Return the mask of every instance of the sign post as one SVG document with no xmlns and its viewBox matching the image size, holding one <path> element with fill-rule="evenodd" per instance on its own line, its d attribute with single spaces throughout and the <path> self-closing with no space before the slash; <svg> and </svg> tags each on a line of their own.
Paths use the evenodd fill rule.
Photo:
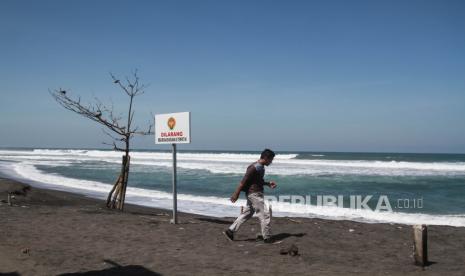
<svg viewBox="0 0 465 276">
<path fill-rule="evenodd" d="M 177 144 L 185 144 L 190 143 L 190 112 L 182 112 L 178 113 L 161 114 L 155 115 L 155 144 L 172 144 L 172 155 L 173 163 L 172 180 L 173 202 L 173 217 L 170 223 L 177 224 L 177 151 Z"/>
<path fill-rule="evenodd" d="M 173 201 L 173 217 L 171 223 L 176 224 L 177 224 L 177 166 L 176 153 L 177 155 L 176 148 L 176 144 L 173 143 L 172 146 L 173 169 L 172 174 L 172 181 Z"/>
</svg>

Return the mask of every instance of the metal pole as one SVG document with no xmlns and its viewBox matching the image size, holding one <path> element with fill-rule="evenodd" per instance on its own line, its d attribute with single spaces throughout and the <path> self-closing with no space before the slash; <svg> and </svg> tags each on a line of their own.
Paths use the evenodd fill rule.
<svg viewBox="0 0 465 276">
<path fill-rule="evenodd" d="M 172 180 L 173 190 L 173 217 L 171 221 L 172 224 L 177 224 L 177 179 L 176 162 L 177 164 L 176 157 L 176 144 L 172 144 L 172 148 L 173 168 Z"/>
</svg>

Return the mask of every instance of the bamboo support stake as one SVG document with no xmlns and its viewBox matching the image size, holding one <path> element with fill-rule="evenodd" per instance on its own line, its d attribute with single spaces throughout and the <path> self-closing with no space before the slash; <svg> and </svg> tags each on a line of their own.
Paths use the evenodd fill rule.
<svg viewBox="0 0 465 276">
<path fill-rule="evenodd" d="M 110 207 L 113 208 L 117 207 L 116 206 L 116 203 L 118 199 L 120 196 L 120 194 L 122 182 L 120 181 L 117 186 L 115 191 L 113 195 L 113 199 L 112 199 Z"/>
<path fill-rule="evenodd" d="M 121 174 L 120 174 L 117 179 L 110 192 L 108 195 L 107 200 L 107 207 L 111 208 L 112 204 L 112 198 L 116 189 L 121 181 Z"/>
</svg>

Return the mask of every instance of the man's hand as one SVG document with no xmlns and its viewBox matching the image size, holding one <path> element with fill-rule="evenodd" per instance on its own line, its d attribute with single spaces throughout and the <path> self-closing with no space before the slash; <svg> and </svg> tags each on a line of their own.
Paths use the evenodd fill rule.
<svg viewBox="0 0 465 276">
<path fill-rule="evenodd" d="M 233 203 L 235 203 L 239 197 L 239 194 L 237 193 L 235 193 L 231 196 L 230 201 Z"/>
<path fill-rule="evenodd" d="M 276 182 L 272 181 L 270 181 L 270 186 L 269 184 L 270 188 L 272 188 L 273 189 L 277 187 L 277 186 Z"/>
</svg>

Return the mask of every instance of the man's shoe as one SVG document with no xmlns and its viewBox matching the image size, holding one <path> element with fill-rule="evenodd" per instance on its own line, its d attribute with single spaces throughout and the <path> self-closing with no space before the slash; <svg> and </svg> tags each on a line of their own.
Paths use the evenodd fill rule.
<svg viewBox="0 0 465 276">
<path fill-rule="evenodd" d="M 270 244 L 274 242 L 275 241 L 271 238 L 273 237 L 269 237 L 264 239 L 263 238 L 263 242 L 267 244 Z"/>
<path fill-rule="evenodd" d="M 223 231 L 223 233 L 230 241 L 234 241 L 234 235 L 233 231 L 232 231 L 229 229 L 225 230 L 227 231 Z"/>
</svg>

